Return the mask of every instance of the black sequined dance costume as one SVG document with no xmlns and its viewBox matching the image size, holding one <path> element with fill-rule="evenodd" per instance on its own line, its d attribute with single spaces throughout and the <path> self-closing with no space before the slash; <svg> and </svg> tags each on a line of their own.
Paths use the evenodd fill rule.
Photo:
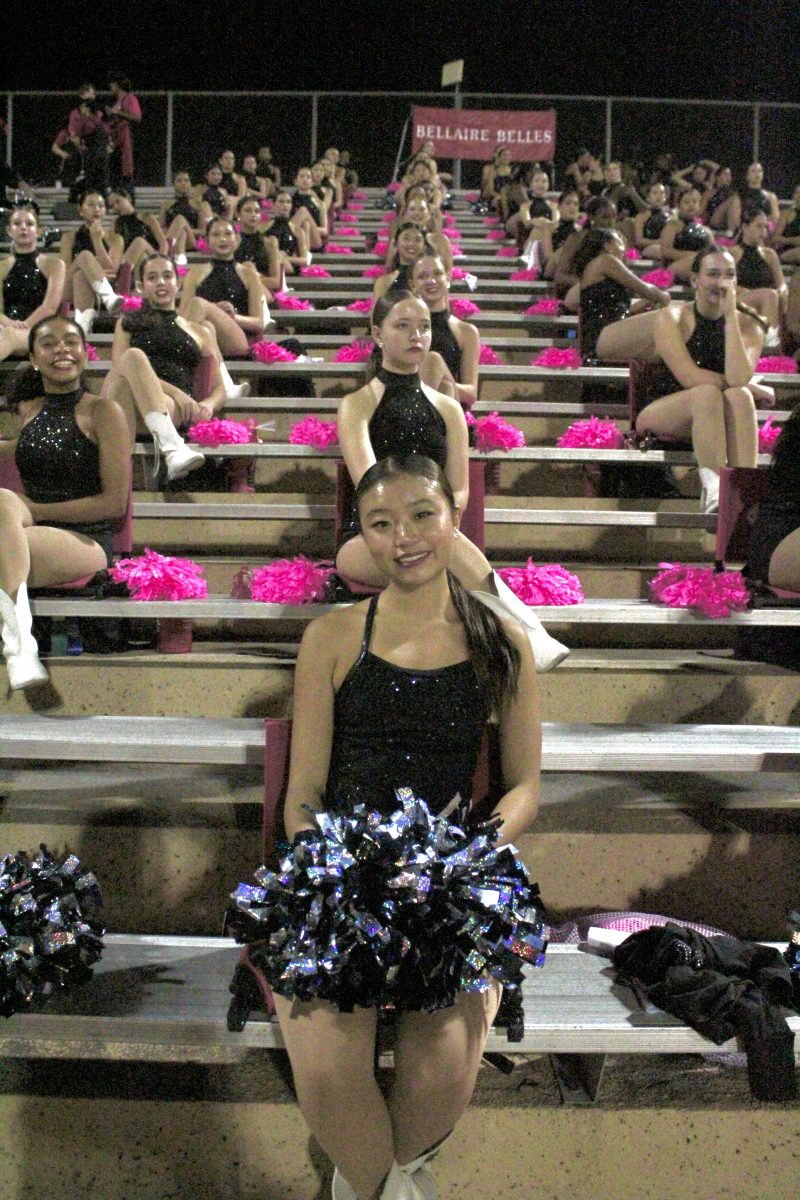
<svg viewBox="0 0 800 1200">
<path fill-rule="evenodd" d="M 27 253 L 15 253 L 13 265 L 3 281 L 3 314 L 13 320 L 24 320 L 43 303 L 47 289 L 47 278 L 37 265 L 38 250 Z"/>
<path fill-rule="evenodd" d="M 774 551 L 783 539 L 800 527 L 800 410 L 796 410 L 785 424 L 774 451 L 773 460 L 769 469 L 769 478 L 766 496 L 760 504 L 750 538 L 747 573 L 750 578 L 763 582 L 768 582 L 770 560 Z"/>
<path fill-rule="evenodd" d="M 761 254 L 757 246 L 746 245 L 742 244 L 742 254 L 736 266 L 736 272 L 737 282 L 740 287 L 751 290 L 765 288 L 774 288 L 775 284 L 770 267 Z"/>
<path fill-rule="evenodd" d="M 272 221 L 267 230 L 268 235 L 276 238 L 280 252 L 290 256 L 296 255 L 298 247 L 297 239 L 289 223 L 289 219 L 282 216 L 277 216 Z"/>
<path fill-rule="evenodd" d="M 681 251 L 700 251 L 711 239 L 710 232 L 704 227 L 692 220 L 682 220 L 682 229 L 674 236 L 673 249 Z"/>
<path fill-rule="evenodd" d="M 594 359 L 597 355 L 597 342 L 601 332 L 607 325 L 625 318 L 630 310 L 631 296 L 627 288 L 616 280 L 605 278 L 580 289 L 581 335 L 581 353 L 585 359 Z"/>
<path fill-rule="evenodd" d="M 387 292 L 396 291 L 406 291 L 410 290 L 410 275 L 413 264 L 403 264 L 395 268 L 397 272 L 396 277 L 387 290 Z"/>
<path fill-rule="evenodd" d="M 123 329 L 129 333 L 131 347 L 142 350 L 159 379 L 180 389 L 188 395 L 192 395 L 196 371 L 202 356 L 200 347 L 193 337 L 178 324 L 178 313 L 174 310 L 163 311 L 151 308 L 144 313 L 135 313 L 123 320 Z"/>
<path fill-rule="evenodd" d="M 551 236 L 551 243 L 554 252 L 560 248 L 572 233 L 580 232 L 580 228 L 574 221 L 561 218 Z"/>
<path fill-rule="evenodd" d="M 662 207 L 650 208 L 650 214 L 644 224 L 642 231 L 642 237 L 649 241 L 658 241 L 668 219 L 668 214 Z"/>
<path fill-rule="evenodd" d="M 269 257 L 265 247 L 262 234 L 258 232 L 240 234 L 240 243 L 234 253 L 234 261 L 241 262 L 252 261 L 260 275 L 268 275 L 270 271 Z"/>
<path fill-rule="evenodd" d="M 202 194 L 202 200 L 206 202 L 214 214 L 218 215 L 222 215 L 226 212 L 227 204 L 227 197 L 220 188 L 214 185 L 209 185 Z"/>
<path fill-rule="evenodd" d="M 82 432 L 75 419 L 75 407 L 86 390 L 82 387 L 71 393 L 45 395 L 42 409 L 20 430 L 15 450 L 15 460 L 26 495 L 36 503 L 48 504 L 69 501 L 99 494 L 102 490 L 98 446 Z M 112 523 L 108 521 L 67 523 L 51 520 L 41 520 L 36 524 L 69 530 L 89 536 L 101 545 L 109 563 L 112 557 Z"/>
<path fill-rule="evenodd" d="M 176 197 L 172 204 L 166 209 L 164 218 L 167 228 L 174 221 L 177 216 L 183 216 L 189 225 L 193 230 L 197 228 L 199 214 L 197 210 L 192 206 L 188 199 L 181 197 Z"/>
<path fill-rule="evenodd" d="M 154 250 L 158 250 L 158 243 L 155 235 L 148 225 L 140 218 L 136 212 L 116 216 L 115 230 L 123 239 L 124 249 L 127 250 L 133 241 L 138 237 L 144 239 Z"/>
<path fill-rule="evenodd" d="M 236 260 L 213 260 L 210 272 L 196 288 L 196 295 L 213 303 L 224 301 L 230 302 L 237 313 L 246 316 L 249 311 L 249 299 L 248 290 L 238 274 Z"/>
<path fill-rule="evenodd" d="M 462 351 L 449 323 L 450 313 L 445 309 L 439 312 L 430 312 L 432 333 L 431 350 L 440 353 L 456 383 L 461 381 Z"/>
<path fill-rule="evenodd" d="M 390 372 L 382 368 L 375 377 L 384 385 L 384 392 L 368 424 L 369 439 L 377 461 L 389 456 L 400 457 L 416 454 L 431 458 L 444 469 L 446 461 L 446 426 L 443 418 L 424 393 L 417 373 L 407 375 Z M 360 533 L 354 493 L 350 494 L 347 518 L 342 527 L 340 545 Z"/>
<path fill-rule="evenodd" d="M 715 319 L 705 318 L 694 304 L 695 327 L 690 337 L 685 344 L 688 353 L 697 366 L 724 376 L 725 364 L 725 316 Z M 666 364 L 662 364 L 660 372 L 658 372 L 642 407 L 656 399 L 684 390 L 683 386 L 676 378 Z"/>
<path fill-rule="evenodd" d="M 82 224 L 76 231 L 72 249 L 72 260 L 83 250 L 88 250 L 91 254 L 96 255 L 96 250 L 88 226 Z M 109 243 L 104 233 L 102 240 L 102 247 L 108 254 L 109 248 Z"/>
<path fill-rule="evenodd" d="M 315 201 L 314 197 L 309 193 L 305 193 L 295 192 L 292 197 L 292 204 L 291 215 L 294 216 L 300 208 L 305 208 L 309 213 L 313 219 L 316 225 L 320 226 L 321 216 L 321 211 Z"/>
</svg>

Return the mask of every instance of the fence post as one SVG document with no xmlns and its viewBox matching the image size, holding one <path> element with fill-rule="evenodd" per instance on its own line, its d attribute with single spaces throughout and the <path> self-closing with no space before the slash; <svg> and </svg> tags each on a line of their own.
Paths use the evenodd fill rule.
<svg viewBox="0 0 800 1200">
<path fill-rule="evenodd" d="M 166 148 L 165 173 L 164 186 L 169 187 L 172 180 L 173 170 L 172 166 L 173 160 L 173 91 L 168 91 L 167 96 L 166 129 Z"/>
<path fill-rule="evenodd" d="M 605 108 L 605 163 L 612 161 L 612 98 L 607 96 Z"/>
<path fill-rule="evenodd" d="M 318 129 L 318 95 L 315 91 L 312 96 L 311 133 L 311 145 L 309 161 L 311 165 L 316 161 L 317 155 Z"/>
<path fill-rule="evenodd" d="M 6 142 L 6 164 L 10 167 L 12 163 L 13 125 L 13 92 L 7 93 L 7 118 L 6 123 L 7 127 Z"/>
<path fill-rule="evenodd" d="M 753 107 L 753 132 L 752 161 L 757 163 L 760 159 L 760 104 L 756 103 Z"/>
</svg>

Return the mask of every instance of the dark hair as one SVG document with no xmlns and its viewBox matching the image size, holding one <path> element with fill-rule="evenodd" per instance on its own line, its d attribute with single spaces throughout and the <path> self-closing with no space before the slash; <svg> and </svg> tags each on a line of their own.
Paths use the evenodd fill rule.
<svg viewBox="0 0 800 1200">
<path fill-rule="evenodd" d="M 132 89 L 132 84 L 129 78 L 121 72 L 111 71 L 108 77 L 110 86 L 111 83 L 117 83 L 123 92 L 130 92 Z"/>
<path fill-rule="evenodd" d="M 567 197 L 572 196 L 579 198 L 579 194 L 575 188 L 568 187 L 559 195 L 557 203 L 561 205 Z"/>
<path fill-rule="evenodd" d="M 602 212 L 616 212 L 616 205 L 606 197 L 596 196 L 591 198 L 586 205 L 585 211 L 589 220 L 593 222 Z"/>
<path fill-rule="evenodd" d="M 571 263 L 571 271 L 580 278 L 591 261 L 604 251 L 606 245 L 616 237 L 616 230 L 603 228 L 593 228 L 586 231 L 574 253 Z"/>
<path fill-rule="evenodd" d="M 692 261 L 690 270 L 693 275 L 699 273 L 703 260 L 707 257 L 714 254 L 726 254 L 730 255 L 730 251 L 725 247 L 721 247 L 712 241 L 697 252 Z M 737 299 L 736 309 L 754 320 L 762 329 L 766 333 L 769 328 L 769 322 L 752 307 Z"/>
<path fill-rule="evenodd" d="M 424 304 L 420 297 L 407 289 L 396 289 L 390 288 L 374 304 L 370 318 L 370 330 L 375 326 L 380 327 L 386 318 L 396 305 L 407 300 L 415 300 Z M 369 382 L 375 376 L 382 365 L 382 349 L 375 342 L 365 368 L 365 381 Z"/>
<path fill-rule="evenodd" d="M 205 231 L 207 236 L 209 234 L 213 226 L 218 223 L 222 223 L 230 225 L 233 227 L 233 222 L 226 216 L 219 214 L 215 214 L 208 220 Z"/>
<path fill-rule="evenodd" d="M 740 227 L 748 224 L 760 215 L 764 215 L 762 208 L 756 205 L 750 204 L 744 207 L 741 214 Z M 741 228 L 740 235 L 741 237 Z"/>
<path fill-rule="evenodd" d="M 253 193 L 247 193 L 238 200 L 235 211 L 236 211 L 237 215 L 240 214 L 243 207 L 246 203 L 255 202 L 260 205 L 260 197 Z"/>
<path fill-rule="evenodd" d="M 134 207 L 135 207 L 134 195 L 129 185 L 127 185 L 123 182 L 118 182 L 109 188 L 108 197 L 115 194 L 129 200 Z"/>
<path fill-rule="evenodd" d="M 486 705 L 486 716 L 500 712 L 507 701 L 515 695 L 518 684 L 521 659 L 520 653 L 493 612 L 473 597 L 449 569 L 447 575 L 451 598 L 464 627 L 469 655 Z M 424 456 L 412 454 L 401 458 L 388 457 L 372 465 L 362 477 L 355 491 L 357 508 L 367 493 L 379 484 L 405 475 L 423 479 L 436 484 L 453 512 L 457 508 L 451 486 L 443 469 L 434 461 Z"/>
<path fill-rule="evenodd" d="M 43 394 L 42 380 L 39 372 L 29 363 L 16 369 L 9 389 L 6 406 L 9 411 L 16 411 L 20 403 L 37 398 Z M 58 320 L 77 330 L 84 348 L 86 344 L 86 336 L 81 326 L 72 318 L 56 313 L 39 319 L 30 330 L 28 338 L 28 353 L 32 355 L 37 334 L 41 327 L 53 321 Z M 83 376 L 81 376 L 80 386 L 84 386 Z"/>
<path fill-rule="evenodd" d="M 421 253 L 425 253 L 431 246 L 424 231 L 417 225 L 413 222 L 404 222 L 395 230 L 394 237 L 396 249 L 390 266 L 390 270 L 396 270 L 399 266 L 399 249 L 397 245 L 401 233 L 410 229 L 420 234 L 423 240 L 423 247 Z"/>
<path fill-rule="evenodd" d="M 29 210 L 34 212 L 38 220 L 40 216 L 40 206 L 36 200 L 30 197 L 25 197 L 21 199 L 15 199 L 11 205 L 11 215 L 17 211 Z"/>
<path fill-rule="evenodd" d="M 696 193 L 699 198 L 701 195 L 700 190 L 695 186 L 693 185 L 688 188 L 684 190 L 678 198 L 678 207 L 680 207 L 681 202 L 688 196 L 692 193 Z"/>
</svg>

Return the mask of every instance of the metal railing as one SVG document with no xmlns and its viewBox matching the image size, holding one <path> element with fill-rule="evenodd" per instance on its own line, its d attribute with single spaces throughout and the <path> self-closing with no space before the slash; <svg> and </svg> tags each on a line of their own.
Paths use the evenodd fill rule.
<svg viewBox="0 0 800 1200">
<path fill-rule="evenodd" d="M 329 144 L 347 147 L 364 184 L 381 185 L 391 178 L 402 129 L 413 103 L 451 106 L 452 92 L 349 92 L 139 91 L 144 120 L 133 129 L 137 183 L 169 184 L 174 169 L 187 166 L 196 177 L 223 148 L 232 148 L 238 157 L 267 143 L 290 179 L 297 165 L 311 161 Z M 462 93 L 463 107 L 512 109 L 554 107 L 557 112 L 557 167 L 563 167 L 584 144 L 600 156 L 649 161 L 660 151 L 672 151 L 682 166 L 702 156 L 725 162 L 740 174 L 753 159 L 764 162 L 768 186 L 785 197 L 800 179 L 799 104 L 770 102 L 527 93 Z M 23 175 L 40 184 L 53 180 L 58 165 L 49 147 L 74 104 L 74 92 L 17 91 L 4 93 L 7 127 L 7 157 Z M 473 186 L 479 178 L 481 163 L 463 162 L 464 186 Z"/>
</svg>

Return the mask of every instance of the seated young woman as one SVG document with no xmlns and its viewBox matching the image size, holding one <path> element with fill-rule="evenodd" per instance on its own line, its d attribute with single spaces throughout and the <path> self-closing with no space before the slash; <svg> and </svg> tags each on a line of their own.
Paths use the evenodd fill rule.
<svg viewBox="0 0 800 1200">
<path fill-rule="evenodd" d="M 196 246 L 196 239 L 199 234 L 200 204 L 192 195 L 193 190 L 190 174 L 185 170 L 179 170 L 173 177 L 174 198 L 164 201 L 159 212 L 159 221 L 167 239 L 172 241 L 175 260 L 179 265 L 186 265 L 186 250 L 194 250 Z"/>
<path fill-rule="evenodd" d="M 767 494 L 760 504 L 750 538 L 747 573 L 750 578 L 784 590 L 800 592 L 800 408 L 796 408 L 785 424 L 775 446 L 769 472 Z"/>
<path fill-rule="evenodd" d="M 138 433 L 149 432 L 165 461 L 169 480 L 180 478 L 202 465 L 205 456 L 186 445 L 179 431 L 194 423 L 212 419 L 224 406 L 226 398 L 214 329 L 211 325 L 188 320 L 178 314 L 176 307 L 179 283 L 174 261 L 156 252 L 141 262 L 139 274 L 143 301 L 141 310 L 125 314 L 117 321 L 112 347 L 112 368 L 103 385 L 103 393 L 118 403 L 125 414 L 132 442 Z M 192 397 L 195 373 L 203 356 L 213 360 L 212 392 L 200 403 Z"/>
<path fill-rule="evenodd" d="M 63 261 L 57 255 L 39 253 L 37 244 L 40 233 L 37 207 L 29 201 L 13 208 L 7 224 L 7 234 L 11 242 L 11 254 L 0 257 L 0 362 L 10 357 L 27 354 L 30 330 L 44 317 L 54 315 L 60 307 L 64 290 L 66 271 Z"/>
<path fill-rule="evenodd" d="M 468 500 L 468 431 L 462 407 L 455 399 L 430 390 L 420 379 L 420 365 L 431 346 L 431 314 L 422 300 L 407 291 L 392 291 L 376 302 L 372 315 L 373 357 L 368 365 L 366 385 L 342 399 L 337 419 L 342 455 L 355 488 L 364 474 L 380 458 L 414 453 L 433 458 L 444 470 L 462 512 Z M 520 602 L 495 572 L 481 551 L 465 538 L 460 538 L 452 568 L 462 583 L 492 609 L 521 623 L 531 638 L 538 669 L 547 670 L 567 655 L 567 649 L 551 639 L 532 610 Z M 336 559 L 337 570 L 346 577 L 368 585 L 383 586 L 387 577 L 371 556 L 353 513 L 346 524 Z"/>
<path fill-rule="evenodd" d="M 800 184 L 794 188 L 792 200 L 792 207 L 781 210 L 780 218 L 770 241 L 771 245 L 777 249 L 781 263 L 789 264 L 800 264 Z"/>
<path fill-rule="evenodd" d="M 637 213 L 633 220 L 634 228 L 633 245 L 640 250 L 644 258 L 657 258 L 661 257 L 660 238 L 667 222 L 675 218 L 667 203 L 667 189 L 660 181 L 650 184 L 647 193 L 647 208 Z"/>
<path fill-rule="evenodd" d="M 95 313 L 95 298 L 99 299 L 108 312 L 115 313 L 122 304 L 122 297 L 115 293 L 109 281 L 109 276 L 115 276 L 123 256 L 123 240 L 118 234 L 108 234 L 102 225 L 107 211 L 105 201 L 100 192 L 88 191 L 80 204 L 82 223 L 77 230 L 67 230 L 61 237 L 60 256 L 66 267 L 64 298 L 74 305 L 76 320 L 86 335 L 91 331 Z"/>
<path fill-rule="evenodd" d="M 731 250 L 737 269 L 737 281 L 740 298 L 763 316 L 769 327 L 766 339 L 766 346 L 776 347 L 780 344 L 779 329 L 780 315 L 786 304 L 787 288 L 779 258 L 775 250 L 766 245 L 769 230 L 767 216 L 760 208 L 743 211 L 737 243 Z"/>
<path fill-rule="evenodd" d="M 300 221 L 292 217 L 292 197 L 288 191 L 278 190 L 273 203 L 272 217 L 263 228 L 264 235 L 275 240 L 283 270 L 287 275 L 298 273 L 301 268 L 309 263 L 311 258 L 308 239 Z"/>
<path fill-rule="evenodd" d="M 239 192 L 230 192 L 222 186 L 223 171 L 218 161 L 208 165 L 204 174 L 204 181 L 193 188 L 192 198 L 198 207 L 199 215 L 198 225 L 201 230 L 205 229 L 211 219 L 216 216 L 223 216 L 232 221 Z"/>
<path fill-rule="evenodd" d="M 425 236 L 423 230 L 414 222 L 407 222 L 398 228 L 396 236 L 389 245 L 386 264 L 387 273 L 376 278 L 373 285 L 373 300 L 378 300 L 390 290 L 397 291 L 408 290 L 411 266 L 426 249 L 435 249 Z"/>
<path fill-rule="evenodd" d="M 102 571 L 111 562 L 113 525 L 125 515 L 129 494 L 131 446 L 124 414 L 113 400 L 88 392 L 81 382 L 86 356 L 84 332 L 75 321 L 56 315 L 43 318 L 29 332 L 30 359 L 37 385 L 32 398 L 18 402 L 20 426 L 15 438 L 0 441 L 0 455 L 14 457 L 24 489 L 22 495 L 0 488 L 0 630 L 10 687 L 21 690 L 48 679 L 38 655 L 27 593 L 28 586 L 49 587 Z"/>
<path fill-rule="evenodd" d="M 258 163 L 255 154 L 248 154 L 243 157 L 242 164 L 242 177 L 245 181 L 246 195 L 254 195 L 261 199 L 269 198 L 274 192 L 272 181 L 266 176 L 258 174 Z"/>
<path fill-rule="evenodd" d="M 726 165 L 721 165 L 708 180 L 701 197 L 701 211 L 704 215 L 705 223 L 715 231 L 726 231 L 733 228 L 730 212 L 732 199 L 736 193 L 732 169 Z"/>
<path fill-rule="evenodd" d="M 668 439 L 691 440 L 697 460 L 702 490 L 700 507 L 705 514 L 718 511 L 719 473 L 721 466 L 754 467 L 757 461 L 758 431 L 752 379 L 763 345 L 766 322 L 752 309 L 737 300 L 736 266 L 730 253 L 713 246 L 697 253 L 692 264 L 691 279 L 695 294 L 694 302 L 674 302 L 649 317 L 632 318 L 606 332 L 625 334 L 626 325 L 649 320 L 656 352 L 664 366 L 636 420 L 636 432 Z"/>
<path fill-rule="evenodd" d="M 257 270 L 251 262 L 238 263 L 234 256 L 239 244 L 239 238 L 232 222 L 224 217 L 214 217 L 209 223 L 206 233 L 211 260 L 191 267 L 185 277 L 180 304 L 180 314 L 190 321 L 201 323 L 207 321 L 214 327 L 220 349 L 224 357 L 243 357 L 249 353 L 250 339 L 262 333 L 270 318 L 265 295 Z"/>
<path fill-rule="evenodd" d="M 386 259 L 387 265 L 393 261 L 397 248 L 397 236 L 401 228 L 405 228 L 411 223 L 420 229 L 428 243 L 434 247 L 443 260 L 448 271 L 452 273 L 453 261 L 453 246 L 441 228 L 441 214 L 432 210 L 423 189 L 415 187 L 408 191 L 405 201 L 398 213 L 397 217 L 390 227 Z"/>
<path fill-rule="evenodd" d="M 774 228 L 780 217 L 779 204 L 775 193 L 763 188 L 764 172 L 763 166 L 756 161 L 748 166 L 743 184 L 738 188 L 731 202 L 729 211 L 731 227 L 735 231 L 739 229 L 743 213 L 757 208 L 764 212 Z"/>
<path fill-rule="evenodd" d="M 237 204 L 237 215 L 239 223 L 239 244 L 234 253 L 235 260 L 240 263 L 251 262 L 257 270 L 268 301 L 272 299 L 272 294 L 281 289 L 283 275 L 280 251 L 276 237 L 266 233 L 261 223 L 261 205 L 257 196 L 245 195 Z"/>
<path fill-rule="evenodd" d="M 236 171 L 236 162 L 234 152 L 229 149 L 221 151 L 218 159 L 218 163 L 222 172 L 221 186 L 225 192 L 234 197 L 237 201 L 246 193 L 246 184 L 243 176 Z"/>
<path fill-rule="evenodd" d="M 579 293 L 579 279 L 573 268 L 574 256 L 585 237 L 591 229 L 615 229 L 617 213 L 615 205 L 604 197 L 591 198 L 586 207 L 586 225 L 583 229 L 577 228 L 575 232 L 569 234 L 558 251 L 556 268 L 553 277 L 555 295 L 562 299 L 569 312 L 577 312 L 580 300 Z"/>
<path fill-rule="evenodd" d="M 676 216 L 665 224 L 659 239 L 660 256 L 674 276 L 683 282 L 689 282 L 693 271 L 693 262 L 698 252 L 714 244 L 711 230 L 698 223 L 701 199 L 698 189 L 692 187 L 683 192 L 679 198 Z"/>
<path fill-rule="evenodd" d="M 572 235 L 580 236 L 582 229 L 578 222 L 580 214 L 580 203 L 577 191 L 568 189 L 560 194 L 558 201 L 558 222 L 543 229 L 539 243 L 541 256 L 544 260 L 543 276 L 554 280 L 564 245 Z"/>
<path fill-rule="evenodd" d="M 512 176 L 512 158 L 511 151 L 506 147 L 500 146 L 495 149 L 490 159 L 482 169 L 480 191 L 481 199 L 488 203 L 493 210 L 500 213 L 500 203 L 503 192 L 509 186 Z"/>
<path fill-rule="evenodd" d="M 547 199 L 546 194 L 550 189 L 550 177 L 545 170 L 539 169 L 532 173 L 527 199 L 523 200 L 517 212 L 510 212 L 504 226 L 508 234 L 527 244 L 534 240 L 540 240 L 556 228 L 559 216 L 558 205 Z M 508 189 L 507 196 L 510 201 L 512 189 Z"/>
<path fill-rule="evenodd" d="M 123 262 L 128 262 L 135 273 L 141 261 L 155 250 L 163 254 L 167 254 L 167 239 L 155 215 L 148 213 L 142 217 L 136 211 L 130 189 L 124 184 L 116 184 L 109 193 L 109 206 L 115 217 L 112 227 L 113 233 L 122 237 L 124 249 Z"/>
<path fill-rule="evenodd" d="M 625 242 L 617 230 L 596 228 L 587 232 L 573 258 L 573 269 L 579 280 L 581 324 L 581 350 L 584 360 L 604 359 L 608 357 L 603 342 L 603 333 L 606 327 L 648 307 L 663 307 L 671 303 L 670 293 L 645 282 L 624 264 Z"/>
<path fill-rule="evenodd" d="M 322 250 L 328 237 L 328 206 L 313 192 L 313 177 L 310 167 L 302 166 L 297 169 L 295 180 L 295 190 L 291 202 L 291 216 L 305 232 L 312 251 Z"/>
<path fill-rule="evenodd" d="M 478 382 L 480 347 L 480 339 L 477 326 L 455 317 L 450 311 L 449 303 L 450 278 L 441 257 L 432 250 L 426 250 L 412 265 L 409 282 L 411 291 L 422 299 L 430 310 L 431 328 L 431 350 L 441 355 L 455 383 L 455 397 L 465 409 L 471 408 L 478 396 Z M 428 381 L 421 371 L 424 383 Z"/>
</svg>

